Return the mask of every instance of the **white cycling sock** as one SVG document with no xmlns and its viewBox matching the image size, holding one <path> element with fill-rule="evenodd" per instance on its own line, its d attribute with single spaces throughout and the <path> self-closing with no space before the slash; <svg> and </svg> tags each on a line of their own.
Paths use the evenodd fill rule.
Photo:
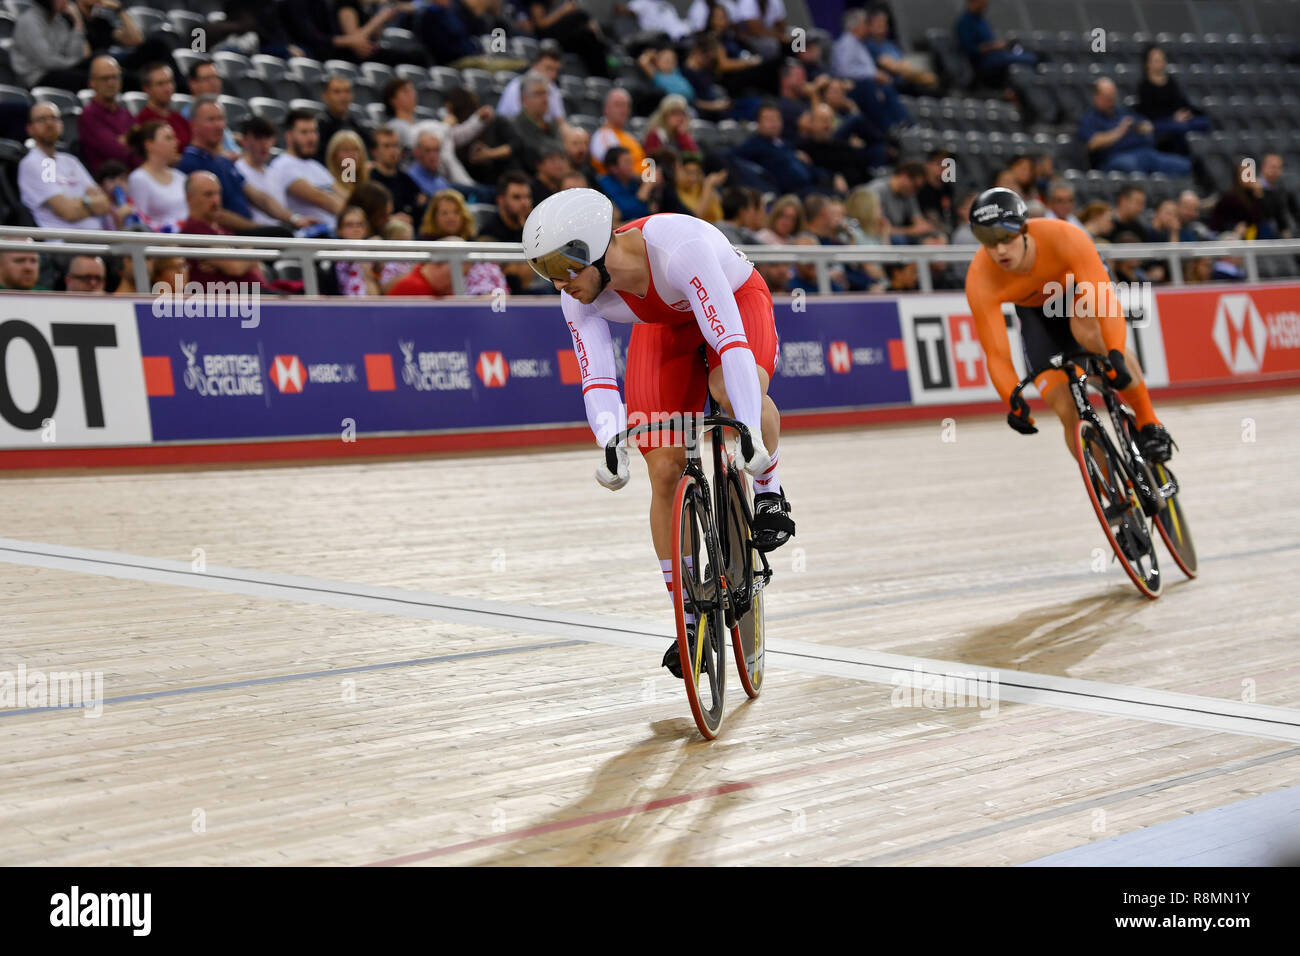
<svg viewBox="0 0 1300 956">
<path fill-rule="evenodd" d="M 780 491 L 781 487 L 778 473 L 779 453 L 773 452 L 771 456 L 771 466 L 765 471 L 753 479 L 754 489 L 755 494 L 766 493 L 776 493 Z"/>
<path fill-rule="evenodd" d="M 666 586 L 671 596 L 674 584 L 671 559 L 661 559 L 660 564 Z M 693 570 L 693 555 L 683 555 L 684 572 L 690 574 Z M 695 621 L 694 613 L 684 612 L 685 623 L 690 624 Z"/>
</svg>

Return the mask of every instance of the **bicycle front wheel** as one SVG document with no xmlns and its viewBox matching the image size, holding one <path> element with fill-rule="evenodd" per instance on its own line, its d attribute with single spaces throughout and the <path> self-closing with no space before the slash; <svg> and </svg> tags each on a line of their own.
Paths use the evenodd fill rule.
<svg viewBox="0 0 1300 956">
<path fill-rule="evenodd" d="M 1143 595 L 1151 599 L 1160 597 L 1161 580 L 1155 548 L 1137 492 L 1127 477 L 1106 438 L 1093 423 L 1081 419 L 1076 428 L 1076 456 L 1090 500 L 1115 554 L 1132 582 Z"/>
<path fill-rule="evenodd" d="M 720 536 L 726 571 L 726 585 L 731 598 L 728 614 L 733 651 L 741 683 L 748 697 L 752 699 L 760 695 L 764 675 L 763 592 L 755 589 L 754 558 L 751 524 L 752 515 L 747 480 L 739 470 L 724 463 L 723 487 L 727 490 L 723 503 L 724 527 Z"/>
<path fill-rule="evenodd" d="M 725 692 L 726 668 L 722 653 L 725 643 L 722 609 L 721 569 L 714 530 L 705 495 L 697 479 L 689 474 L 683 476 L 678 485 L 674 500 L 672 539 L 673 594 L 681 669 L 692 714 L 701 733 L 707 739 L 715 738 L 722 724 Z M 692 614 L 695 619 L 693 625 L 686 619 Z"/>
</svg>

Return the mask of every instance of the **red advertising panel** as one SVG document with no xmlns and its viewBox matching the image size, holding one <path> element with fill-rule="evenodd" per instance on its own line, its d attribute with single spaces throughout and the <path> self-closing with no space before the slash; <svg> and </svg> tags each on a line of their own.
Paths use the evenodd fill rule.
<svg viewBox="0 0 1300 956">
<path fill-rule="evenodd" d="M 1300 285 L 1158 292 L 1170 384 L 1253 378 L 1300 373 Z"/>
</svg>

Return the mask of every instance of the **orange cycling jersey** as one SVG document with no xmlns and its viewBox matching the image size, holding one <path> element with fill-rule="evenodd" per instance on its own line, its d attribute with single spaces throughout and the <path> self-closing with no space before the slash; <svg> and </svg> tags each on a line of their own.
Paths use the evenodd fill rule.
<svg viewBox="0 0 1300 956">
<path fill-rule="evenodd" d="M 990 378 L 1002 399 L 1006 402 L 1020 379 L 1012 362 L 1002 304 L 1008 302 L 1027 307 L 1042 307 L 1053 294 L 1062 297 L 1072 291 L 1075 300 L 1054 313 L 1061 317 L 1047 321 L 1069 322 L 1069 314 L 1098 317 L 1106 349 L 1124 350 L 1126 336 L 1125 317 L 1109 275 L 1088 232 L 1063 220 L 1034 218 L 1027 221 L 1027 230 L 1036 247 L 1036 256 L 1029 273 L 1012 272 L 998 265 L 985 247 L 977 251 L 967 273 L 965 291 L 987 359 Z"/>
</svg>

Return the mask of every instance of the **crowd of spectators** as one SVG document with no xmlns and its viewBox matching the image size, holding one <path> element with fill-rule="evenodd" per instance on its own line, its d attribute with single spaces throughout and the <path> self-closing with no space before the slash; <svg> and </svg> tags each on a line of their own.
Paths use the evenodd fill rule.
<svg viewBox="0 0 1300 956">
<path fill-rule="evenodd" d="M 901 135 L 914 125 L 901 96 L 940 95 L 945 80 L 901 47 L 888 4 L 849 8 L 833 43 L 809 32 L 793 43 L 781 0 L 695 0 L 684 15 L 666 0 L 630 0 L 619 9 L 642 30 L 624 47 L 574 1 L 504 4 L 499 0 L 429 0 L 423 3 L 277 0 L 274 17 L 247 0 L 228 3 L 225 21 L 212 21 L 219 49 L 361 63 L 514 70 L 498 96 L 472 84 L 443 90 L 438 113 L 422 107 L 419 76 L 389 69 L 372 112 L 356 110 L 353 71 L 324 69 L 313 108 L 256 109 L 231 119 L 221 73 L 211 57 L 177 57 L 158 34 L 147 35 L 114 0 L 37 0 L 17 17 L 11 58 L 14 70 L 29 84 L 89 91 L 70 138 L 57 101 L 37 99 L 28 115 L 29 152 L 17 167 L 19 197 L 36 225 L 72 229 L 136 229 L 216 235 L 337 237 L 345 240 L 518 241 L 530 208 L 561 188 L 591 187 L 610 196 L 620 222 L 664 211 L 693 215 L 713 223 L 738 244 L 826 245 L 971 243 L 966 217 L 973 197 L 985 185 L 1005 185 L 1025 196 L 1033 214 L 1068 219 L 1103 244 L 1294 236 L 1300 210 L 1281 182 L 1282 156 L 1274 154 L 1213 197 L 1192 191 L 1148 210 L 1141 188 L 1079 208 L 1072 185 L 1054 171 L 1051 154 L 1014 156 L 987 184 L 965 181 L 951 152 L 905 155 Z M 1144 52 L 1137 108 L 1124 106 L 1111 79 L 1096 80 L 1092 108 L 1077 118 L 1077 136 L 1096 169 L 1191 174 L 1186 135 L 1207 130 L 1209 122 L 1184 95 L 1158 46 Z M 447 295 L 452 288 L 450 267 L 435 257 L 429 262 L 336 262 L 321 275 L 324 290 L 345 295 Z M 1008 87 L 1007 68 L 1037 62 L 1040 55 L 997 38 L 984 15 L 989 0 L 969 0 L 953 32 L 982 82 Z M 916 265 L 837 264 L 830 285 L 845 292 L 917 289 Z M 468 294 L 548 292 L 526 265 L 475 264 L 464 269 Z M 81 291 L 120 291 L 132 286 L 131 269 L 84 258 L 68 261 L 55 283 Z M 235 258 L 165 265 L 195 282 L 276 282 L 255 261 Z M 565 56 L 605 83 L 600 116 L 584 123 L 565 106 Z M 818 276 L 806 265 L 762 264 L 773 292 L 815 291 Z M 5 254 L 0 286 L 23 289 L 32 252 Z M 1117 259 L 1119 274 L 1167 282 L 1166 265 Z M 934 289 L 961 288 L 963 268 L 938 262 L 927 267 Z M 482 39 L 493 34 L 538 40 L 524 59 Z M 744 131 L 724 144 L 702 134 L 724 121 Z M 1211 262 L 1208 274 L 1231 279 L 1232 267 Z M 127 86 L 143 95 L 139 102 L 122 97 Z"/>
</svg>

